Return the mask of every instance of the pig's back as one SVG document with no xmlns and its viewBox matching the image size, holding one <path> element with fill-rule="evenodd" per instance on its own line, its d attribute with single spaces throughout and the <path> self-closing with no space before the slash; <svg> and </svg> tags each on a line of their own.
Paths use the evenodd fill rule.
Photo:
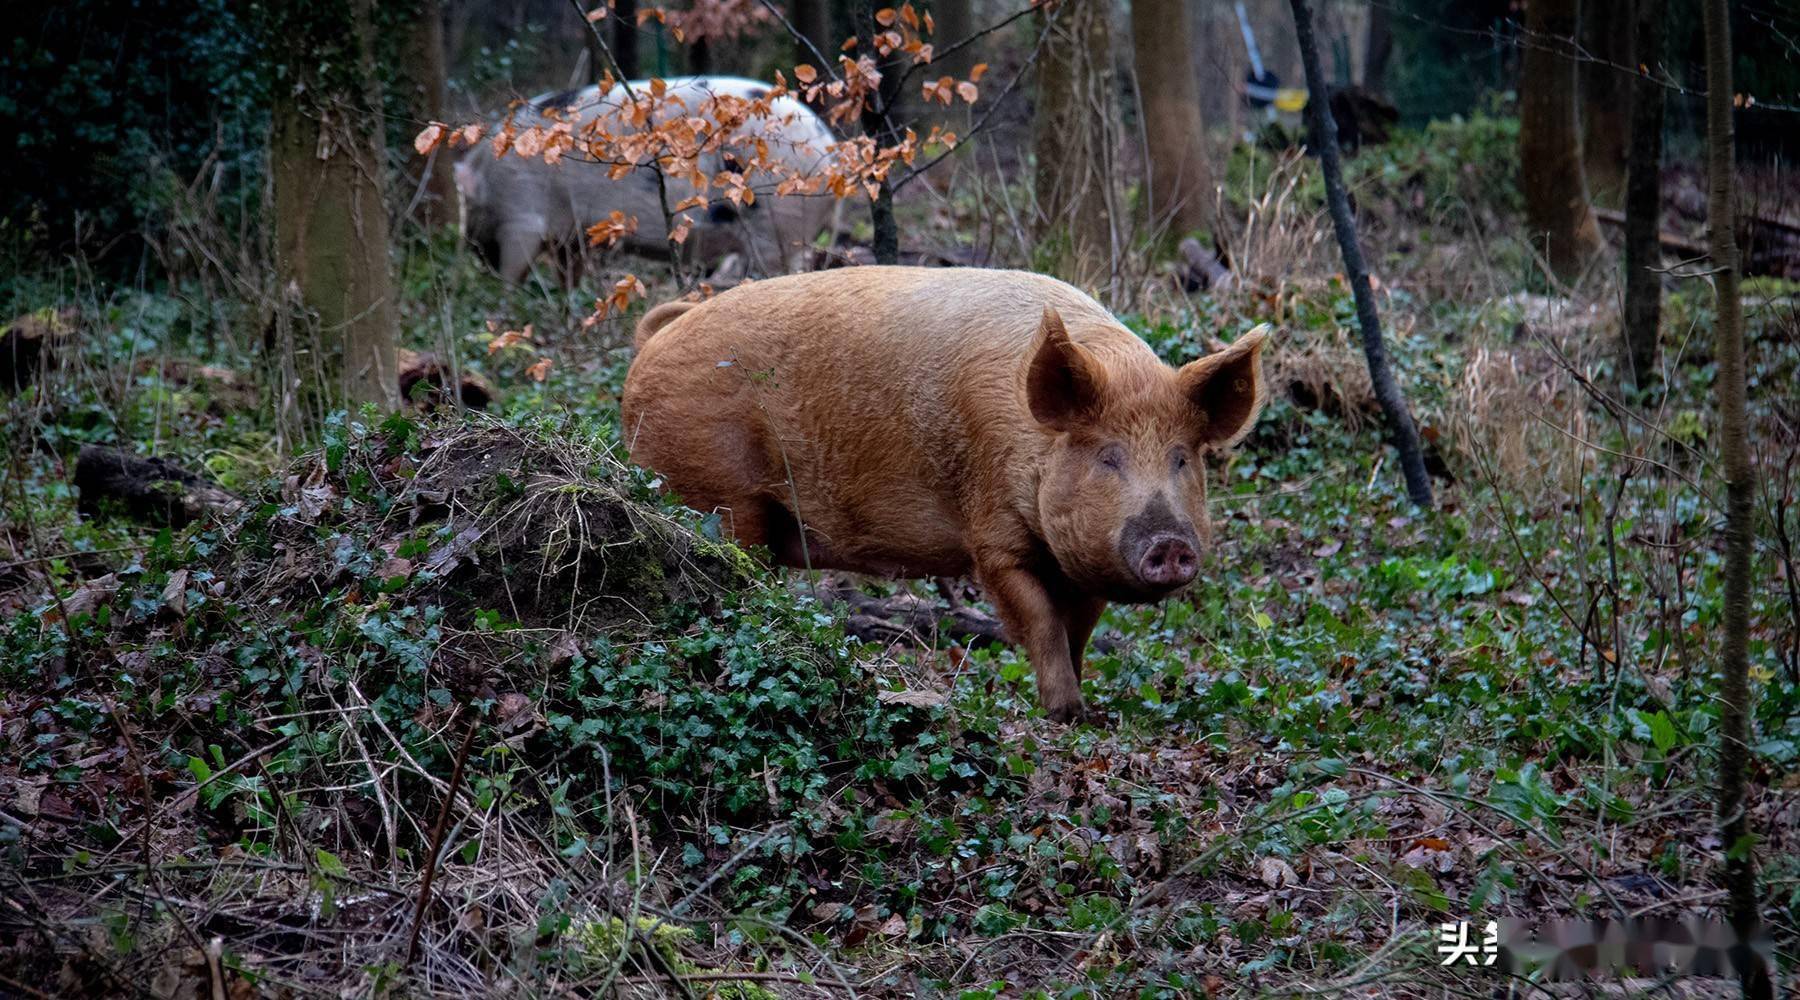
<svg viewBox="0 0 1800 1000">
<path fill-rule="evenodd" d="M 1143 342 L 1123 329 L 1099 304 L 1066 284 L 1026 272 L 965 269 L 858 267 L 784 277 L 740 286 L 688 311 L 646 342 L 629 375 L 623 405 L 627 442 L 641 436 L 650 447 L 632 449 L 650 467 L 677 466 L 708 442 L 730 438 L 754 465 L 766 496 L 792 495 L 806 524 L 879 571 L 886 555 L 961 551 L 971 510 L 1002 504 L 1019 509 L 1035 506 L 1029 484 L 1006 472 L 1023 466 L 1049 442 L 1024 403 L 1023 371 L 1046 305 L 1056 308 L 1075 339 L 1114 365 L 1161 364 Z M 676 481 L 672 485 L 683 494 L 706 493 Z"/>
</svg>

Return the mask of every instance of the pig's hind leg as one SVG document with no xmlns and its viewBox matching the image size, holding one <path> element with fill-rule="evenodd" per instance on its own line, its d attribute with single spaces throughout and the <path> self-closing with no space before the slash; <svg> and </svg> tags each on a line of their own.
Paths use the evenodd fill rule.
<svg viewBox="0 0 1800 1000">
<path fill-rule="evenodd" d="M 1067 632 L 1072 670 L 1078 686 L 1080 681 L 1087 646 L 1098 621 L 1106 607 L 1106 601 L 1079 594 L 1059 595 L 1056 601 Z"/>
</svg>

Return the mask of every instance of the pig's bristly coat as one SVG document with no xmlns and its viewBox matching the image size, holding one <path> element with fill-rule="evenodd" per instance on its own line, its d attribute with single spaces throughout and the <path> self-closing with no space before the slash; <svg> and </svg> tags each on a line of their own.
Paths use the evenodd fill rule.
<svg viewBox="0 0 1800 1000">
<path fill-rule="evenodd" d="M 1246 434 L 1262 404 L 1261 331 L 1177 371 L 1094 300 L 1060 281 L 1022 271 L 856 267 L 749 283 L 703 303 L 670 303 L 645 315 L 623 398 L 624 435 L 634 460 L 655 470 L 690 507 L 719 511 L 741 543 L 766 546 L 785 564 L 907 577 L 973 574 L 1034 663 L 1041 701 L 1052 718 L 1067 719 L 1080 710 L 1078 671 L 1088 637 L 1107 600 L 1154 600 L 1188 581 L 1209 535 L 1202 455 Z"/>
</svg>

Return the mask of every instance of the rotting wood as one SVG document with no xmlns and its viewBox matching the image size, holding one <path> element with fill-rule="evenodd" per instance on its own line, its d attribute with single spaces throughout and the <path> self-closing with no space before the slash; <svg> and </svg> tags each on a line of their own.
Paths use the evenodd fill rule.
<svg viewBox="0 0 1800 1000">
<path fill-rule="evenodd" d="M 455 370 L 434 353 L 399 349 L 397 353 L 398 385 L 401 400 L 428 409 L 445 402 L 457 402 L 470 409 L 484 410 L 497 398 L 497 393 L 485 379 L 467 369 Z M 457 384 L 458 390 L 454 399 L 450 399 L 446 387 L 453 383 Z"/>
<path fill-rule="evenodd" d="M 112 505 L 132 519 L 151 524 L 180 527 L 205 517 L 229 517 L 242 507 L 242 501 L 223 487 L 166 459 L 158 457 L 143 458 L 113 447 L 85 444 L 78 455 L 72 481 L 79 494 L 78 511 L 86 518 L 102 517 Z"/>
</svg>

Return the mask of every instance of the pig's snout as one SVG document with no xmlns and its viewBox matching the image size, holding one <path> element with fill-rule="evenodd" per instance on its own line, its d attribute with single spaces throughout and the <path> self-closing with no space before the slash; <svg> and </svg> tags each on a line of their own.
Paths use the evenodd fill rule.
<svg viewBox="0 0 1800 1000">
<path fill-rule="evenodd" d="M 1194 527 L 1188 519 L 1177 515 L 1166 496 L 1157 495 L 1142 511 L 1126 520 L 1120 538 L 1119 555 L 1126 571 L 1134 577 L 1141 599 L 1152 600 L 1191 582 L 1197 576 L 1199 563 L 1199 544 Z"/>
<path fill-rule="evenodd" d="M 1178 535 L 1163 534 L 1149 540 L 1149 545 L 1137 563 L 1136 572 L 1145 583 L 1158 588 L 1178 588 L 1191 582 L 1197 574 L 1198 557 L 1191 540 Z"/>
</svg>

